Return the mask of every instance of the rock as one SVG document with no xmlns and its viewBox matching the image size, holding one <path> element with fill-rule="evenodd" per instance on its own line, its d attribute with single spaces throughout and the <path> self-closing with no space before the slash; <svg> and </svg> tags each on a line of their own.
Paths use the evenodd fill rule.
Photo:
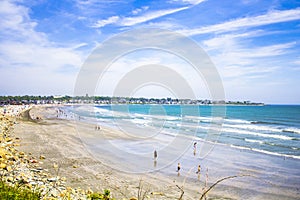
<svg viewBox="0 0 300 200">
<path fill-rule="evenodd" d="M 8 183 L 9 182 L 13 182 L 14 178 L 10 176 L 8 177 L 7 178 Z"/>
<path fill-rule="evenodd" d="M 11 161 L 16 161 L 17 159 L 17 157 L 13 156 L 11 156 L 7 159 Z"/>
<path fill-rule="evenodd" d="M 37 182 L 37 183 L 39 186 L 44 185 L 44 182 L 40 181 Z"/>
<path fill-rule="evenodd" d="M 37 185 L 38 183 L 34 181 L 31 181 L 29 184 L 33 186 Z"/>
<path fill-rule="evenodd" d="M 0 148 L 0 157 L 6 159 L 6 152 L 7 154 L 6 150 L 5 150 L 2 148 Z"/>
<path fill-rule="evenodd" d="M 55 177 L 50 178 L 46 179 L 50 182 L 56 182 L 57 180 L 57 178 Z"/>
<path fill-rule="evenodd" d="M 33 159 L 28 160 L 32 163 L 38 163 L 38 161 L 34 159 Z"/>
<path fill-rule="evenodd" d="M 86 194 L 92 194 L 94 192 L 89 188 L 86 192 Z"/>
<path fill-rule="evenodd" d="M 30 170 L 33 172 L 41 172 L 41 170 L 39 169 L 34 169 L 34 168 Z"/>
<path fill-rule="evenodd" d="M 50 196 L 54 197 L 58 197 L 58 191 L 53 189 L 50 191 Z"/>
<path fill-rule="evenodd" d="M 1 163 L 0 166 L 1 169 L 5 169 L 6 168 L 6 164 L 5 163 Z"/>
<path fill-rule="evenodd" d="M 12 169 L 11 166 L 8 165 L 8 167 L 7 165 L 5 169 L 9 172 L 13 170 Z"/>
</svg>

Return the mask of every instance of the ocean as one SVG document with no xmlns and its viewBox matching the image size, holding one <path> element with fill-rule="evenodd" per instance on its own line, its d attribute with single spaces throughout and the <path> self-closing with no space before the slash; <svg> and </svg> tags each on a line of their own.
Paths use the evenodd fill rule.
<svg viewBox="0 0 300 200">
<path fill-rule="evenodd" d="M 130 105 L 91 105 L 69 106 L 64 107 L 77 124 L 77 131 L 82 143 L 93 158 L 113 169 L 130 174 L 137 174 L 143 177 L 147 174 L 170 181 L 170 185 L 176 184 L 191 188 L 196 191 L 214 183 L 222 178 L 235 175 L 247 175 L 243 177 L 225 181 L 212 190 L 221 197 L 226 194 L 233 199 L 299 199 L 300 183 L 300 106 L 286 105 L 242 106 L 170 105 Z M 181 167 L 180 173 L 176 170 L 179 162 Z M 195 173 L 201 164 L 201 173 Z M 196 198 L 186 196 L 187 200 Z M 153 154 L 157 152 L 157 159 Z M 193 146 L 196 141 L 196 148 Z M 89 125 L 84 125 L 87 121 Z"/>
<path fill-rule="evenodd" d="M 75 107 L 71 111 L 85 119 L 109 126 L 116 126 L 123 130 L 129 130 L 129 127 L 135 127 L 139 130 L 151 130 L 144 134 L 153 134 L 153 130 L 161 135 L 166 135 L 170 136 L 180 134 L 192 137 L 196 141 L 202 141 L 213 142 L 239 149 L 247 149 L 254 152 L 259 152 L 265 154 L 270 154 L 275 156 L 288 157 L 300 159 L 300 105 L 276 105 L 254 106 L 222 106 L 221 110 L 226 112 L 219 114 L 224 116 L 221 126 L 221 130 L 218 126 L 216 131 L 220 131 L 218 137 L 213 137 L 213 141 L 210 141 L 210 137 L 207 137 L 208 131 L 216 127 L 211 125 L 214 123 L 213 118 L 221 118 L 213 110 L 217 106 L 195 105 L 140 105 L 131 104 L 127 105 L 96 105 L 92 107 Z M 169 138 L 160 137 L 162 144 Z M 144 148 L 152 151 L 152 147 L 148 147 L 144 144 Z M 159 145 L 155 148 L 164 148 Z M 148 138 L 147 135 L 141 136 Z"/>
</svg>

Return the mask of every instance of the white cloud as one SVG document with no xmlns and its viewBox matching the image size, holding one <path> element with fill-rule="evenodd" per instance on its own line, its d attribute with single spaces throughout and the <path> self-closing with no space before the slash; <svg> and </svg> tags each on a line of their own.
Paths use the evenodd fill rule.
<svg viewBox="0 0 300 200">
<path fill-rule="evenodd" d="M 278 10 L 273 10 L 263 15 L 261 15 L 253 17 L 249 17 L 241 18 L 214 25 L 208 26 L 203 27 L 194 29 L 183 30 L 179 31 L 187 35 L 193 35 L 209 33 L 216 32 L 227 32 L 236 30 L 241 28 L 252 27 L 260 26 L 265 25 L 277 23 L 291 21 L 300 19 L 300 9 L 298 8 L 299 9 L 286 10 L 282 11 Z"/>
<path fill-rule="evenodd" d="M 122 19 L 120 23 L 120 25 L 126 26 L 130 26 L 145 22 L 158 18 L 171 14 L 184 10 L 188 9 L 190 7 L 183 7 L 174 9 L 159 10 L 146 13 L 143 15 L 135 17 L 127 17 Z"/>
<path fill-rule="evenodd" d="M 191 5 L 183 7 L 172 9 L 168 9 L 146 12 L 149 8 L 149 6 L 144 6 L 140 8 L 135 9 L 131 12 L 134 16 L 129 17 L 113 16 L 112 16 L 107 19 L 98 20 L 92 27 L 97 28 L 103 27 L 109 24 L 116 24 L 122 26 L 131 26 L 142 23 L 150 21 L 161 17 L 179 12 L 188 9 L 193 6 L 201 3 L 207 0 L 184 0 L 182 1 Z M 141 13 L 143 14 L 139 15 L 137 15 Z"/>
<path fill-rule="evenodd" d="M 212 50 L 221 50 L 225 48 L 225 47 L 227 48 L 234 49 L 234 48 L 237 44 L 237 40 L 239 40 L 241 38 L 257 37 L 256 36 L 267 34 L 266 33 L 260 30 L 257 31 L 252 31 L 244 33 L 228 34 L 217 35 L 217 36 L 207 40 L 203 41 L 203 43 L 205 47 L 205 49 L 209 51 Z"/>
<path fill-rule="evenodd" d="M 235 55 L 244 55 L 244 57 L 251 58 L 269 57 L 273 57 L 281 55 L 288 53 L 289 49 L 293 47 L 296 43 L 294 42 L 289 42 L 291 43 L 278 44 L 266 46 L 254 48 L 248 49 L 246 49 L 243 51 L 240 50 L 241 53 L 235 53 Z"/>
<path fill-rule="evenodd" d="M 155 90 L 148 90 L 143 87 L 148 84 L 148 86 L 158 85 L 178 92 L 178 90 L 183 84 L 188 84 L 190 88 L 194 92 L 195 96 L 209 98 L 208 87 L 207 89 L 203 79 L 199 73 L 192 65 L 176 55 L 171 53 L 159 50 L 138 50 L 125 55 L 114 61 L 104 73 L 99 80 L 99 84 L 97 88 L 97 92 L 102 92 L 106 95 L 112 95 L 116 90 L 116 88 L 122 79 L 128 78 L 132 72 L 136 70 L 138 71 L 138 75 L 137 79 L 141 78 L 148 81 L 146 81 L 139 85 L 135 85 L 136 88 L 145 89 L 140 91 L 142 96 L 155 97 L 167 97 L 169 94 Z M 147 66 L 157 72 L 154 74 L 148 74 L 151 70 L 145 74 L 144 70 L 139 71 L 137 70 Z M 132 84 L 128 82 L 121 87 L 128 87 Z M 122 90 L 121 92 L 127 93 L 128 92 L 135 92 L 128 90 Z M 167 82 L 171 83 L 175 83 L 168 85 L 159 84 Z M 128 96 L 130 95 L 118 94 L 114 94 L 118 96 Z M 173 93 L 177 99 L 179 94 Z M 178 77 L 173 75 L 178 73 Z M 186 97 L 185 98 L 192 98 L 192 96 Z M 179 97 L 184 99 L 183 95 Z M 165 72 L 171 72 L 169 74 Z M 149 82 L 149 79 L 153 80 Z M 163 65 L 164 67 L 160 70 Z M 156 79 L 157 77 L 161 78 Z"/>
<path fill-rule="evenodd" d="M 251 40 L 246 40 L 246 39 L 268 34 L 270 34 L 260 30 L 245 33 L 227 34 L 219 35 L 213 38 L 203 41 L 203 48 L 206 50 L 217 67 L 224 82 L 223 82 L 227 91 L 230 91 L 231 95 L 233 92 L 232 87 L 237 91 L 246 91 L 245 87 L 249 88 L 254 87 L 264 87 L 267 80 L 271 83 L 275 80 L 268 80 L 274 75 L 271 75 L 281 70 L 283 66 L 281 66 L 282 59 L 278 59 L 278 57 L 288 55 L 291 50 L 296 44 L 295 42 L 291 42 L 271 45 L 259 46 L 251 44 Z M 277 84 L 281 80 L 276 80 Z"/>
<path fill-rule="evenodd" d="M 98 28 L 106 26 L 104 25 L 113 24 L 117 24 L 123 26 L 131 26 L 142 23 L 158 18 L 171 14 L 184 10 L 188 9 L 190 7 L 182 7 L 174 9 L 158 10 L 145 13 L 141 15 L 132 17 L 124 17 L 122 18 L 118 16 L 113 16 L 103 20 L 99 20 L 91 27 Z M 142 10 L 135 10 L 135 13 L 141 12 L 146 10 L 149 8 L 147 7 L 146 7 Z"/>
<path fill-rule="evenodd" d="M 195 5 L 199 4 L 205 1 L 208 1 L 206 0 L 174 0 L 171 2 L 179 3 L 177 2 L 184 3 Z"/>
<path fill-rule="evenodd" d="M 41 43 L 45 43 L 46 39 L 44 34 L 35 32 L 34 29 L 37 25 L 36 22 L 30 21 L 29 18 L 28 12 L 29 12 L 28 8 L 21 6 L 16 5 L 12 3 L 9 1 L 0 1 L 0 26 L 1 32 L 0 34 L 5 36 L 12 40 L 12 39 L 17 40 L 24 38 L 30 39 L 30 40 Z M 14 37 L 11 36 L 13 35 Z"/>
<path fill-rule="evenodd" d="M 297 58 L 296 62 L 295 60 L 294 63 L 295 64 L 299 66 L 300 66 L 300 58 Z"/>
<path fill-rule="evenodd" d="M 90 10 L 90 8 L 95 8 L 99 9 L 104 8 L 111 4 L 126 3 L 122 0 L 107 0 L 103 1 L 99 0 L 75 0 L 75 4 L 78 5 L 76 6 L 83 10 Z"/>
<path fill-rule="evenodd" d="M 106 19 L 100 20 L 99 20 L 91 27 L 96 28 L 100 28 L 105 26 L 109 24 L 113 24 L 115 23 L 120 19 L 119 16 L 112 16 Z"/>
<path fill-rule="evenodd" d="M 162 28 L 172 30 L 179 29 L 183 28 L 183 26 L 179 24 L 167 21 L 162 21 L 164 22 L 149 22 L 147 25 L 150 27 L 158 28 Z"/>
<path fill-rule="evenodd" d="M 45 33 L 36 31 L 37 22 L 33 22 L 29 15 L 29 9 L 21 5 L 14 4 L 14 1 L 0 1 L 0 30 L 1 28 L 0 36 L 1 40 L 0 47 L 0 70 L 1 68 L 0 79 L 2 80 L 1 92 L 18 91 L 22 88 L 24 91 L 29 84 L 31 86 L 38 83 L 38 88 L 52 88 L 49 90 L 60 90 L 62 86 L 71 86 L 67 81 L 75 79 L 74 73 L 77 72 L 83 61 L 83 55 L 79 52 L 76 49 L 86 45 L 85 43 L 65 45 L 64 46 L 56 44 L 50 41 Z M 55 87 L 53 88 L 49 87 L 49 83 L 54 82 Z M 67 89 L 65 87 L 63 90 L 71 91 L 72 87 Z M 6 84 L 13 80 L 13 84 Z M 67 70 L 70 73 L 62 73 Z M 40 92 L 45 91 L 41 89 Z"/>
<path fill-rule="evenodd" d="M 134 15 L 136 15 L 149 9 L 149 6 L 143 6 L 142 8 L 138 8 L 133 10 L 131 13 Z"/>
</svg>

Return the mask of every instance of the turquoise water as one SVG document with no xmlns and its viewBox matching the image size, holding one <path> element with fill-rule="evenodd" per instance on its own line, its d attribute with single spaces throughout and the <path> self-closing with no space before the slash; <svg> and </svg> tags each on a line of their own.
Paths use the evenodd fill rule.
<svg viewBox="0 0 300 200">
<path fill-rule="evenodd" d="M 76 127 L 81 140 L 89 153 L 103 164 L 126 173 L 145 173 L 152 172 L 177 184 L 184 183 L 186 187 L 199 185 L 196 190 L 202 187 L 206 178 L 206 174 L 209 174 L 208 185 L 212 185 L 215 181 L 228 176 L 243 174 L 249 174 L 250 176 L 225 181 L 213 190 L 220 190 L 219 194 L 227 194 L 235 199 L 299 199 L 300 137 L 300 106 L 283 106 L 279 105 L 255 106 L 223 106 L 173 105 L 83 105 L 70 107 L 66 106 L 67 111 L 73 113 L 76 120 L 80 119 L 91 124 L 84 129 L 81 123 Z M 217 137 L 210 137 L 210 130 L 217 130 L 221 129 Z M 200 163 L 202 169 L 201 178 L 195 173 Z M 157 150 L 158 156 L 157 161 L 153 159 L 153 150 Z M 181 164 L 180 176 L 178 176 L 177 163 Z M 96 124 L 102 127 L 100 131 L 93 128 Z M 110 128 L 121 130 L 112 132 Z M 197 148 L 192 146 L 197 140 Z M 220 123 L 220 127 L 216 126 Z"/>
<path fill-rule="evenodd" d="M 300 159 L 300 106 L 296 105 L 277 105 L 255 106 L 221 106 L 185 105 L 187 106 L 179 105 L 103 105 L 99 106 L 94 106 L 93 111 L 79 110 L 74 112 L 84 117 L 95 118 L 99 121 L 105 123 L 112 121 L 122 122 L 135 125 L 140 128 L 147 127 L 163 128 L 163 133 L 167 133 L 171 134 L 180 130 L 180 134 L 189 135 L 202 140 L 210 140 L 207 136 L 209 130 L 214 128 L 212 119 L 215 117 L 223 117 L 222 128 L 216 143 L 227 145 L 236 148 L 248 149 L 254 151 L 266 154 L 270 154 L 278 156 L 291 157 Z"/>
</svg>

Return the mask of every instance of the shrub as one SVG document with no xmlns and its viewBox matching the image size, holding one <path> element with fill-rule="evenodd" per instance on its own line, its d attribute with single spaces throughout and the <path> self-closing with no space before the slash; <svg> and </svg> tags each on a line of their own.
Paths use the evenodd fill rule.
<svg viewBox="0 0 300 200">
<path fill-rule="evenodd" d="M 18 187 L 14 186 L 9 186 L 2 181 L 0 181 L 0 199 L 18 200 L 39 200 L 41 196 L 39 193 L 37 193 L 33 192 L 28 189 Z"/>
<path fill-rule="evenodd" d="M 110 197 L 110 190 L 105 189 L 103 194 L 101 193 L 93 193 L 89 195 L 89 198 L 92 200 L 115 200 L 115 199 Z"/>
</svg>

